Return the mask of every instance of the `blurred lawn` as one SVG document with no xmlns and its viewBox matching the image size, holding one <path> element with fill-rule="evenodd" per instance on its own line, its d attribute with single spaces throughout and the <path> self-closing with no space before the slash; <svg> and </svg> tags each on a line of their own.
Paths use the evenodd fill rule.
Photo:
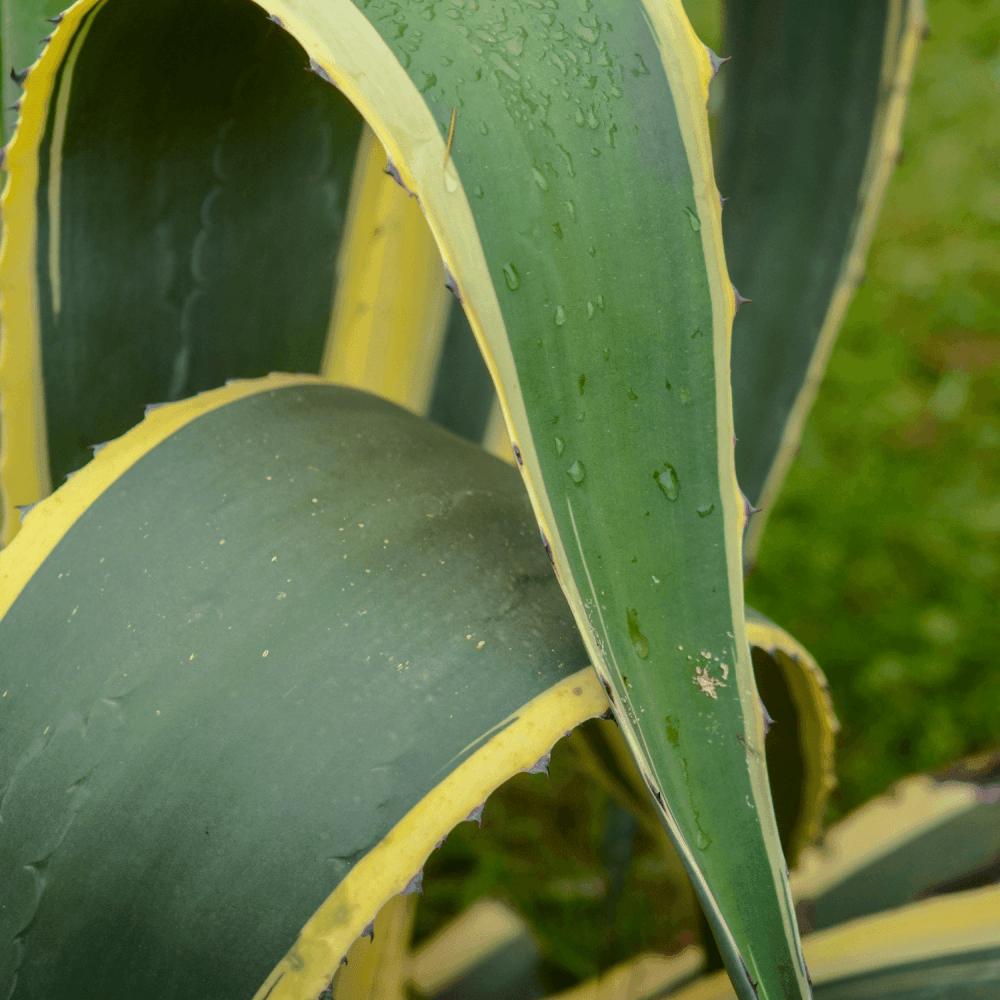
<svg viewBox="0 0 1000 1000">
<path fill-rule="evenodd" d="M 905 774 L 1000 745 L 1000 600 L 1000 0 L 929 0 L 927 11 L 931 34 L 921 47 L 904 133 L 904 157 L 892 179 L 867 264 L 867 277 L 848 314 L 795 463 L 765 533 L 757 568 L 747 582 L 747 600 L 788 629 L 810 649 L 827 673 L 843 728 L 837 762 L 840 786 L 830 818 L 854 808 Z"/>
</svg>

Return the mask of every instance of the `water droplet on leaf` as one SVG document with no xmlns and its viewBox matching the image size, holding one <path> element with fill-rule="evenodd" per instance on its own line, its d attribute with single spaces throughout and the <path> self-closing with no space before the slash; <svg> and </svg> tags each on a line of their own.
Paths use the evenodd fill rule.
<svg viewBox="0 0 1000 1000">
<path fill-rule="evenodd" d="M 565 445 L 563 439 L 557 436 L 554 439 L 557 455 L 561 456 L 563 453 Z"/>
<path fill-rule="evenodd" d="M 696 213 L 689 208 L 685 207 L 684 210 L 688 217 L 692 230 L 696 232 L 700 231 L 701 225 L 700 220 Z"/>
<path fill-rule="evenodd" d="M 668 463 L 664 463 L 665 472 L 661 472 L 657 470 L 653 472 L 653 477 L 657 484 L 668 500 L 674 501 L 678 498 L 679 490 L 679 482 L 675 469 Z"/>
<path fill-rule="evenodd" d="M 583 483 L 585 476 L 585 469 L 583 463 L 578 460 L 577 459 L 567 471 L 567 473 L 573 482 L 578 485 Z"/>
<path fill-rule="evenodd" d="M 697 512 L 700 517 L 706 517 L 710 515 L 714 510 L 714 504 L 706 504 L 708 505 L 703 505 L 697 508 Z"/>
<path fill-rule="evenodd" d="M 503 267 L 503 271 L 506 283 L 509 290 L 513 291 L 519 288 L 520 281 L 518 273 L 515 267 L 511 262 Z"/>
<path fill-rule="evenodd" d="M 562 326 L 566 322 L 566 318 L 564 310 L 562 306 L 558 304 L 555 314 L 555 324 L 558 326 Z"/>
<path fill-rule="evenodd" d="M 649 646 L 648 641 L 639 628 L 639 624 L 637 618 L 637 609 L 627 610 L 627 620 L 629 635 L 635 651 L 638 656 L 642 659 L 646 659 L 649 654 Z"/>
</svg>

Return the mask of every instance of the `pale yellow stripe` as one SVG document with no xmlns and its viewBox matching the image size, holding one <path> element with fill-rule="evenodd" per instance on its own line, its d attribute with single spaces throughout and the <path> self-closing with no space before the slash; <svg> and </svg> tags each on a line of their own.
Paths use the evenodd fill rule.
<svg viewBox="0 0 1000 1000">
<path fill-rule="evenodd" d="M 867 917 L 809 935 L 802 940 L 805 956 L 814 986 L 861 974 L 870 974 L 904 964 L 944 958 L 996 947 L 1000 937 L 1000 885 L 938 897 Z M 673 994 L 670 1000 L 733 1000 L 735 995 L 725 973 L 719 972 Z"/>
<path fill-rule="evenodd" d="M 363 936 L 354 942 L 347 954 L 347 964 L 340 966 L 333 982 L 333 1000 L 409 1000 L 407 986 L 410 976 L 410 960 L 408 946 L 418 898 L 415 894 L 393 896 L 380 910 L 373 923 L 373 939 Z"/>
<path fill-rule="evenodd" d="M 897 783 L 887 793 L 868 802 L 829 830 L 821 847 L 809 847 L 803 851 L 790 881 L 795 900 L 816 898 L 863 868 L 918 837 L 943 822 L 972 808 L 977 802 L 977 786 L 961 782 L 938 782 L 925 775 L 917 775 Z"/>
<path fill-rule="evenodd" d="M 236 380 L 221 388 L 151 411 L 140 424 L 107 445 L 66 483 L 37 507 L 13 542 L 0 553 L 0 619 L 4 615 L 44 560 L 81 516 L 106 489 L 154 447 L 195 418 L 243 397 L 293 385 L 324 384 L 318 376 L 272 374 L 263 379 Z"/>
<path fill-rule="evenodd" d="M 446 289 L 444 268 L 434 238 L 417 201 L 384 172 L 387 162 L 384 147 L 366 124 L 356 160 L 346 224 L 338 262 L 335 300 L 321 371 L 326 379 L 379 395 L 423 417 L 428 413 L 445 334 L 451 295 Z"/>
<path fill-rule="evenodd" d="M 49 154 L 48 206 L 49 216 L 49 271 L 54 319 L 58 321 L 61 310 L 61 277 L 60 256 L 61 234 L 61 198 L 62 160 L 67 120 L 67 114 L 76 63 L 93 21 L 93 16 L 77 36 L 66 59 L 56 103 L 53 121 L 53 134 Z M 100 8 L 106 0 L 101 0 L 95 10 Z"/>
<path fill-rule="evenodd" d="M 59 68 L 68 57 L 75 62 L 80 40 L 70 53 L 75 32 L 90 12 L 105 0 L 82 0 L 69 9 L 26 81 L 18 124 L 7 152 L 7 179 L 1 204 L 4 222 L 0 253 L 0 324 L 4 330 L 0 343 L 0 504 L 2 508 L 0 546 L 8 545 L 21 528 L 17 507 L 34 503 L 51 492 L 40 341 L 39 294 L 36 270 L 37 228 L 36 196 L 39 182 L 38 161 Z M 67 101 L 72 71 L 69 65 L 57 102 Z M 60 152 L 53 148 L 53 169 L 58 187 Z M 58 200 L 53 208 L 53 224 L 58 230 Z M 65 117 L 65 102 L 59 107 Z M 52 280 L 58 283 L 58 270 Z"/>
<path fill-rule="evenodd" d="M 531 933 L 528 924 L 506 904 L 498 900 L 484 898 L 475 902 L 418 949 L 411 957 L 409 975 L 414 986 L 423 994 L 430 995 L 437 993 L 489 956 L 518 938 Z"/>
<path fill-rule="evenodd" d="M 803 822 L 796 830 L 789 852 L 789 863 L 819 836 L 830 794 L 837 784 L 835 768 L 836 735 L 840 729 L 824 673 L 809 652 L 786 631 L 752 610 L 746 609 L 746 622 L 750 645 L 764 650 L 776 660 L 788 686 L 799 717 L 799 743 L 805 766 L 802 797 L 809 811 Z"/>
<path fill-rule="evenodd" d="M 297 941 L 256 993 L 253 1000 L 301 1000 L 317 996 L 324 990 L 338 968 L 342 957 L 385 901 L 401 892 L 433 851 L 437 843 L 506 780 L 536 763 L 567 731 L 607 710 L 608 702 L 595 671 L 585 668 L 536 697 L 511 717 L 512 721 L 453 771 L 400 820 L 374 849 L 359 861 L 301 931 Z"/>
<path fill-rule="evenodd" d="M 499 400 L 495 397 L 492 403 L 482 441 L 483 448 L 490 453 L 510 464 L 516 466 L 516 462 Z"/>
<path fill-rule="evenodd" d="M 744 537 L 744 560 L 747 567 L 752 566 L 773 505 L 797 452 L 805 421 L 813 405 L 840 328 L 864 271 L 865 262 L 890 177 L 898 157 L 908 95 L 925 18 L 922 0 L 892 0 L 889 7 L 883 59 L 882 85 L 888 93 L 873 121 L 871 143 L 862 176 L 858 211 L 853 223 L 848 252 L 844 260 L 803 381 L 786 421 L 778 448 L 757 502 L 761 510 L 750 522 Z M 901 40 L 898 34 L 902 6 L 906 4 L 905 29 Z"/>
<path fill-rule="evenodd" d="M 661 996 L 698 973 L 705 965 L 705 954 L 699 947 L 689 946 L 676 955 L 670 956 L 650 953 L 642 954 L 609 969 L 600 975 L 569 990 L 554 995 L 550 1000 L 644 1000 Z"/>
</svg>

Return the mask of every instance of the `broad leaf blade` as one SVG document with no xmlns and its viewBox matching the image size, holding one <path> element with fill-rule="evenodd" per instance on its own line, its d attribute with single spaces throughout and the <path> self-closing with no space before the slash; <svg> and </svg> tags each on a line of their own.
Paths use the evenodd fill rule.
<svg viewBox="0 0 1000 1000">
<path fill-rule="evenodd" d="M 746 559 L 752 563 L 770 509 L 798 447 L 803 427 L 848 306 L 864 274 L 865 260 L 888 181 L 898 156 L 906 101 L 924 20 L 922 0 L 886 0 L 818 5 L 809 0 L 787 3 L 766 2 L 725 4 L 726 55 L 733 57 L 719 75 L 724 94 L 718 152 L 718 185 L 727 198 L 723 219 L 728 262 L 735 286 L 754 303 L 741 311 L 734 324 L 732 375 L 738 479 L 751 504 L 763 510 L 750 523 L 745 540 Z"/>
</svg>

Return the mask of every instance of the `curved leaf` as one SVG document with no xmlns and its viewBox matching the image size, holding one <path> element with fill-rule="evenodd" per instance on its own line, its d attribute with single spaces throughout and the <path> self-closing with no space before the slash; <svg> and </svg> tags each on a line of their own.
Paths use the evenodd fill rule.
<svg viewBox="0 0 1000 1000">
<path fill-rule="evenodd" d="M 140 996 L 248 998 L 264 979 L 297 997 L 316 997 L 327 987 L 342 957 L 387 900 L 405 890 L 437 843 L 507 778 L 537 763 L 567 731 L 608 708 L 536 536 L 530 509 L 516 474 L 477 447 L 374 397 L 305 377 L 276 377 L 226 387 L 155 411 L 31 513 L 21 533 L 0 555 L 0 646 L 4 651 L 4 697 L 0 699 L 0 992 L 11 997 L 77 998 L 84 989 L 109 1000 Z"/>
<path fill-rule="evenodd" d="M 817 930 L 927 897 L 1000 881 L 1000 752 L 965 761 L 938 775 L 918 775 L 901 781 L 830 828 L 821 845 L 804 851 L 791 883 L 802 927 Z"/>
<path fill-rule="evenodd" d="M 771 507 L 792 460 L 846 310 L 864 274 L 864 263 L 888 181 L 899 154 L 903 116 L 924 20 L 922 0 L 885 0 L 819 5 L 805 0 L 795 3 L 726 3 L 724 35 L 731 60 L 718 80 L 724 87 L 718 170 L 720 188 L 728 197 L 723 219 L 728 264 L 736 286 L 754 302 L 735 321 L 732 366 L 737 475 L 751 504 L 763 510 L 751 522 L 744 540 L 747 563 L 752 563 Z"/>
</svg>

